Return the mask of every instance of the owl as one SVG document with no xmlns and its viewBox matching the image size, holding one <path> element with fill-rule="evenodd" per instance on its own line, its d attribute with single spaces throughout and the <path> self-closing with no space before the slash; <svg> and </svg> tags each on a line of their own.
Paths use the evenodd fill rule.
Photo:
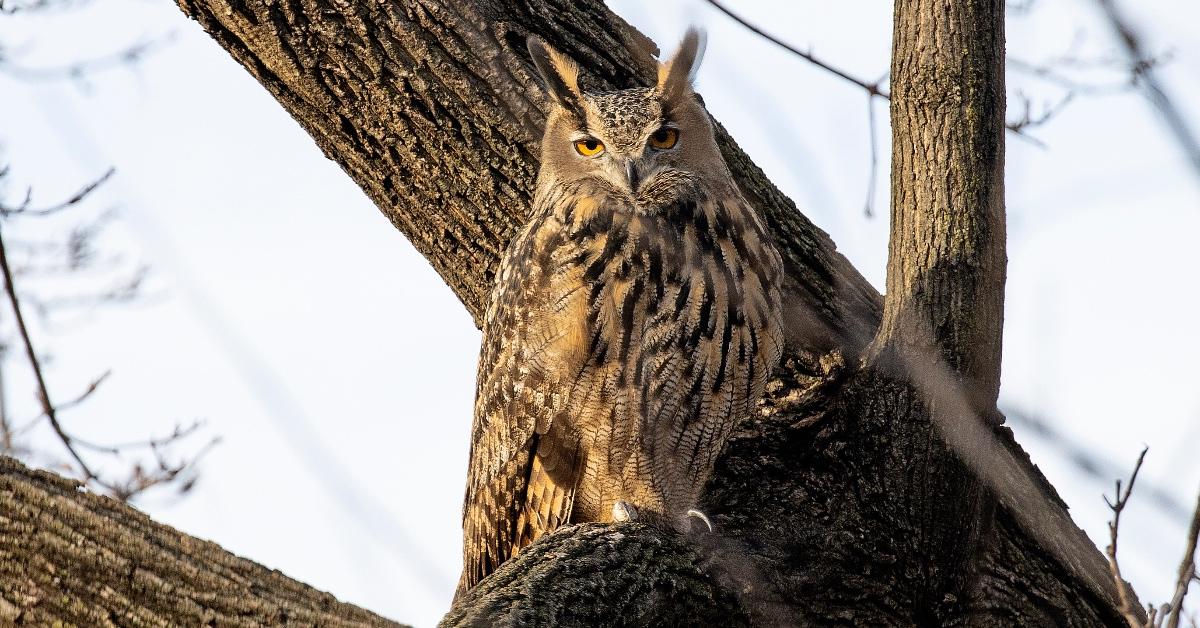
<svg viewBox="0 0 1200 628">
<path fill-rule="evenodd" d="M 781 259 L 759 216 L 742 196 L 717 148 L 710 118 L 691 86 L 702 48 L 702 35 L 691 29 L 673 58 L 659 66 L 656 86 L 598 93 L 581 91 L 577 63 L 533 37 L 527 42 L 532 59 L 546 86 L 551 107 L 541 147 L 541 162 L 531 215 L 503 256 L 484 322 L 463 520 L 465 562 L 458 593 L 469 589 L 528 544 L 567 523 L 631 520 L 687 531 L 705 517 L 696 509 L 717 457 L 736 422 L 750 415 L 782 351 L 783 335 L 780 307 Z"/>
</svg>

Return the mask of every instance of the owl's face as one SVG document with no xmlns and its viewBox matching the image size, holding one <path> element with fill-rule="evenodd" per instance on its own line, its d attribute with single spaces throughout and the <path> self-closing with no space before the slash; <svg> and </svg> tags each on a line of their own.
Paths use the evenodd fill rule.
<svg viewBox="0 0 1200 628">
<path fill-rule="evenodd" d="M 699 51 L 699 35 L 692 30 L 675 56 L 660 67 L 660 82 L 654 87 L 598 93 L 580 92 L 577 79 L 578 69 L 571 60 L 537 40 L 530 40 L 530 49 L 554 103 L 543 139 L 540 183 L 546 185 L 557 185 L 586 180 L 606 193 L 624 199 L 633 212 L 650 213 L 695 194 L 704 182 L 728 180 L 727 170 L 716 146 L 709 117 L 690 87 Z"/>
</svg>

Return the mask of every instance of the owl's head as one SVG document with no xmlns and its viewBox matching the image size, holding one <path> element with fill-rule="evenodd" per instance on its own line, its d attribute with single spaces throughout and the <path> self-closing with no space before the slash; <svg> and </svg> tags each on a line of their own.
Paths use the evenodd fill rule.
<svg viewBox="0 0 1200 628">
<path fill-rule="evenodd" d="M 579 67 L 573 60 L 532 36 L 527 44 L 553 105 L 543 139 L 540 185 L 559 185 L 585 180 L 606 193 L 625 199 L 635 211 L 652 212 L 683 197 L 692 196 L 704 182 L 728 180 L 728 172 L 716 145 L 710 118 L 691 87 L 702 54 L 703 36 L 693 28 L 687 32 L 676 54 L 659 65 L 657 84 L 653 87 L 604 92 L 584 92 L 579 86 Z"/>
</svg>

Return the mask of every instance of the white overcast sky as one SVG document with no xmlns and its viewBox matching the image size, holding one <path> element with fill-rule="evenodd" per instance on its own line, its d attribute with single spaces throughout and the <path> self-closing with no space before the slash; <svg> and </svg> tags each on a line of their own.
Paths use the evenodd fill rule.
<svg viewBox="0 0 1200 628">
<path fill-rule="evenodd" d="M 177 423 L 199 418 L 223 441 L 203 462 L 200 483 L 185 499 L 154 493 L 138 504 L 153 517 L 394 619 L 430 627 L 448 607 L 460 560 L 459 522 L 479 334 L 461 305 L 418 253 L 249 75 L 169 2 L 107 0 L 36 18 L 0 17 L 0 39 L 26 66 L 45 67 L 111 52 L 138 40 L 174 32 L 174 40 L 136 67 L 94 74 L 87 89 L 69 81 L 31 83 L 0 74 L 0 158 L 14 165 L 9 184 L 30 184 L 46 203 L 66 196 L 112 165 L 118 173 L 74 218 L 117 206 L 120 215 L 101 239 L 106 249 L 151 264 L 150 298 L 137 305 L 83 311 L 34 329 L 37 342 L 53 355 L 48 374 L 52 395 L 67 400 L 107 368 L 114 374 L 86 404 L 63 414 L 69 428 L 101 442 L 166 433 Z M 1141 482 L 1163 488 L 1188 507 L 1200 486 L 1200 334 L 1196 327 L 1200 257 L 1200 186 L 1152 110 L 1137 94 L 1077 96 L 1055 120 L 1033 132 L 1045 147 L 1008 136 L 1009 271 L 1002 402 L 1045 418 L 1071 440 L 1125 472 L 1144 443 L 1151 447 Z M 698 0 L 620 1 L 613 8 L 669 50 L 691 23 L 707 27 L 710 42 L 697 85 L 710 107 L 755 160 L 876 286 L 882 286 L 887 255 L 887 107 L 876 103 L 881 158 L 875 218 L 864 216 L 869 161 L 866 101 L 863 93 L 746 32 Z M 890 9 L 885 2 L 741 1 L 729 4 L 773 32 L 866 79 L 877 78 L 889 67 Z M 1030 14 L 1009 19 L 1008 50 L 1012 57 L 1035 62 L 1072 52 L 1085 57 L 1120 55 L 1092 0 L 1039 0 Z M 1168 0 L 1124 3 L 1154 51 L 1170 55 L 1161 75 L 1179 105 L 1200 125 L 1200 5 Z M 1146 601 L 1164 599 L 1182 551 L 1184 522 L 1136 495 L 1122 524 L 1125 571 Z M 1112 487 L 1078 470 L 1056 441 L 1017 428 L 1018 438 L 1066 499 L 1077 522 L 1103 547 L 1108 513 L 1100 496 Z M 18 353 L 9 351 L 5 371 L 13 416 L 36 416 L 32 382 Z M 1062 92 L 1014 73 L 1009 88 L 1025 90 L 1039 106 Z M 60 227 L 15 220 L 5 227 L 10 239 Z M 34 442 L 61 456 L 44 432 Z"/>
</svg>

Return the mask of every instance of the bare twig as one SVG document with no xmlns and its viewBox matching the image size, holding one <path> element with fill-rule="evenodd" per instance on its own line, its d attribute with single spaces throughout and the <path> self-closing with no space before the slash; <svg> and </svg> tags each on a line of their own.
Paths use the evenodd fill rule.
<svg viewBox="0 0 1200 628">
<path fill-rule="evenodd" d="M 868 123 L 870 139 L 870 164 L 864 213 L 868 217 L 872 217 L 878 168 L 877 145 L 873 101 L 877 97 L 889 100 L 890 96 L 883 87 L 888 75 L 886 74 L 878 80 L 871 82 L 858 78 L 818 58 L 810 51 L 803 51 L 768 33 L 732 11 L 717 0 L 704 0 L 709 4 L 750 31 L 818 67 L 865 90 L 868 98 Z"/>
<path fill-rule="evenodd" d="M 1126 73 L 1124 80 L 1105 83 L 1088 82 L 1071 77 L 1058 70 L 1059 67 L 1071 63 L 1065 58 L 1054 59 L 1047 63 L 1037 64 L 1009 56 L 1005 59 L 1008 66 L 1018 71 L 1041 80 L 1058 86 L 1074 94 L 1103 95 L 1127 92 L 1135 87 L 1138 74 L 1138 68 L 1122 68 Z"/>
<path fill-rule="evenodd" d="M 21 308 L 3 241 L 3 227 L 0 225 L 0 272 L 3 276 L 7 293 L 14 315 L 39 391 L 39 397 L 43 410 L 53 429 L 70 455 L 76 462 L 85 476 L 85 481 L 95 481 L 99 484 L 104 485 L 78 453 L 73 445 L 71 437 L 65 432 L 59 421 L 44 378 L 40 362 L 29 334 Z"/>
<path fill-rule="evenodd" d="M 875 82 L 870 82 L 854 76 L 819 58 L 810 51 L 802 50 L 768 33 L 731 10 L 719 0 L 704 0 L 709 4 L 731 19 L 757 35 L 820 68 L 864 90 L 870 99 L 877 97 L 890 101 L 890 95 L 883 85 L 887 76 Z M 1026 139 L 1037 145 L 1044 147 L 1043 143 L 1027 134 L 1026 129 L 1045 122 L 1064 105 L 1065 101 L 1036 120 L 1027 120 L 1007 123 L 1006 128 L 1015 135 Z M 873 191 L 869 191 L 868 195 L 873 195 Z M 867 215 L 872 215 L 868 210 Z"/>
<path fill-rule="evenodd" d="M 704 0 L 709 4 L 752 32 L 820 68 L 867 91 L 870 96 L 877 96 L 889 100 L 889 95 L 881 86 L 880 80 L 872 83 L 856 77 L 819 59 L 809 51 L 803 51 L 769 34 L 732 11 L 717 0 Z"/>
<path fill-rule="evenodd" d="M 173 42 L 176 37 L 175 31 L 171 31 L 160 36 L 145 39 L 120 50 L 104 55 L 74 62 L 64 66 L 42 67 L 28 67 L 16 64 L 9 60 L 0 64 L 0 71 L 16 79 L 31 82 L 49 81 L 68 79 L 82 82 L 89 75 L 120 67 L 134 68 L 138 64 L 150 53 Z"/>
<path fill-rule="evenodd" d="M 146 448 L 153 450 L 157 450 L 170 445 L 195 433 L 204 425 L 203 421 L 197 420 L 186 426 L 177 424 L 171 433 L 163 437 L 128 442 L 111 445 L 98 444 L 75 437 L 75 442 L 79 445 L 97 451 L 114 455 L 120 455 L 124 450 Z"/>
<path fill-rule="evenodd" d="M 81 5 L 86 4 L 89 0 L 28 0 L 24 1 L 0 0 L 0 14 L 6 14 L 11 15 L 26 12 L 34 12 L 60 8 L 72 5 Z"/>
<path fill-rule="evenodd" d="M 1008 123 L 1009 129 L 1020 132 L 1027 128 L 1042 125 L 1068 105 L 1074 97 L 1074 92 L 1068 92 L 1057 102 L 1044 105 L 1039 113 L 1034 113 L 1031 100 L 1022 93 L 1017 94 L 1023 104 L 1023 112 L 1021 118 Z"/>
<path fill-rule="evenodd" d="M 39 305 L 47 309 L 89 307 L 105 304 L 125 303 L 143 297 L 142 287 L 150 273 L 150 266 L 142 265 L 134 269 L 126 275 L 114 279 L 108 287 L 91 293 L 79 293 L 75 295 L 43 299 Z"/>
<path fill-rule="evenodd" d="M 60 411 L 79 405 L 94 393 L 105 380 L 111 375 L 112 371 L 109 369 L 89 383 L 85 390 L 72 400 L 60 404 L 55 408 Z"/>
<path fill-rule="evenodd" d="M 872 217 L 878 173 L 878 153 L 875 124 L 874 99 L 868 95 L 867 103 L 870 150 L 870 163 L 867 194 L 864 212 L 867 217 Z"/>
<path fill-rule="evenodd" d="M 1196 557 L 1198 538 L 1200 538 L 1200 495 L 1197 495 L 1197 502 L 1189 528 L 1187 544 L 1183 558 L 1179 568 L 1176 588 L 1171 603 L 1171 608 L 1167 623 L 1167 628 L 1178 628 L 1183 612 L 1183 603 L 1191 584 L 1195 580 L 1200 581 L 1197 576 Z"/>
<path fill-rule="evenodd" d="M 168 462 L 160 446 L 152 443 L 148 445 L 155 457 L 155 469 L 148 471 L 139 463 L 135 464 L 125 481 L 114 483 L 110 489 L 114 497 L 126 501 L 136 495 L 156 486 L 182 480 L 178 488 L 178 493 L 186 493 L 194 486 L 196 479 L 194 472 L 191 476 L 186 475 L 193 471 L 201 459 L 220 442 L 220 437 L 214 437 L 190 458 L 173 464 Z M 165 441 L 169 442 L 176 439 L 169 437 Z"/>
<path fill-rule="evenodd" d="M 1052 446 L 1080 472 L 1090 477 L 1108 483 L 1112 478 L 1125 472 L 1112 462 L 1097 455 L 1068 434 L 1054 427 L 1051 421 L 1034 413 L 1019 409 L 1006 402 L 1001 402 L 1001 409 L 1003 413 L 1012 424 L 1041 437 L 1043 441 Z M 1155 484 L 1147 484 L 1148 480 L 1144 480 L 1139 489 L 1139 498 L 1155 507 L 1164 514 L 1182 524 L 1186 522 L 1190 516 L 1189 510 L 1169 491 Z"/>
<path fill-rule="evenodd" d="M 10 207 L 0 203 L 0 215 L 5 217 L 16 216 L 42 216 L 51 214 L 61 211 L 78 203 L 111 178 L 115 172 L 115 168 L 109 168 L 102 176 L 83 187 L 68 199 L 55 205 L 43 208 L 31 208 L 32 194 L 31 189 L 27 189 L 24 200 L 19 205 Z M 8 172 L 8 168 L 4 168 L 0 173 L 1 178 Z"/>
<path fill-rule="evenodd" d="M 7 393 L 5 383 L 5 359 L 7 356 L 8 347 L 6 343 L 0 343 L 0 452 L 10 452 L 14 450 L 14 436 L 9 416 L 7 400 Z"/>
<path fill-rule="evenodd" d="M 1168 95 L 1163 85 L 1158 79 L 1152 66 L 1153 58 L 1144 51 L 1140 36 L 1116 7 L 1114 0 L 1095 0 L 1107 18 L 1117 37 L 1124 46 L 1146 97 L 1162 118 L 1197 176 L 1200 177 L 1200 141 L 1184 115 Z"/>
<path fill-rule="evenodd" d="M 1128 483 L 1122 493 L 1121 480 L 1116 480 L 1115 487 L 1114 502 L 1104 497 L 1106 503 L 1113 512 L 1113 519 L 1109 522 L 1110 542 L 1106 550 L 1109 561 L 1110 571 L 1119 596 L 1120 610 L 1122 614 L 1131 628 L 1140 628 L 1143 624 L 1135 613 L 1126 582 L 1122 578 L 1117 556 L 1120 515 L 1127 504 L 1139 472 L 1149 448 L 1144 447 L 1136 462 Z M 1149 608 L 1149 613 L 1151 622 L 1156 614 L 1153 608 Z"/>
<path fill-rule="evenodd" d="M 1023 14 L 1032 12 L 1036 6 L 1038 0 L 1022 0 L 1020 1 L 1011 1 L 1006 3 L 1006 9 L 1009 14 Z"/>
</svg>

